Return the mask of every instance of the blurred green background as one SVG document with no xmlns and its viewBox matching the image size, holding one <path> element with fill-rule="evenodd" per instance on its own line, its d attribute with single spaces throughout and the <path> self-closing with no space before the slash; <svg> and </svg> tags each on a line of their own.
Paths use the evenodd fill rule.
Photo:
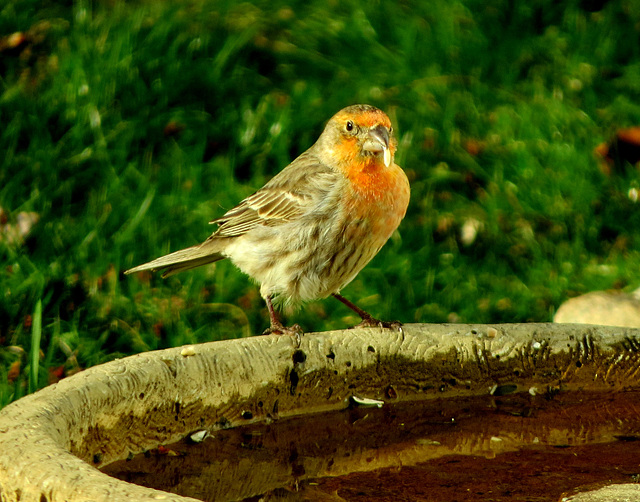
<svg viewBox="0 0 640 502">
<path fill-rule="evenodd" d="M 268 314 L 255 285 L 227 261 L 162 280 L 158 275 L 123 276 L 122 270 L 205 239 L 214 228 L 206 225 L 252 192 L 313 143 L 332 114 L 348 104 L 367 102 L 388 111 L 399 137 L 397 163 L 405 168 L 412 185 L 411 208 L 397 233 L 343 294 L 378 317 L 406 322 L 507 322 L 550 321 L 556 308 L 568 297 L 596 289 L 633 289 L 639 286 L 640 214 L 632 191 L 638 187 L 638 170 L 622 158 L 604 175 L 593 148 L 611 139 L 618 129 L 640 124 L 640 1 L 444 1 L 256 0 L 251 2 L 211 1 L 86 1 L 6 0 L 0 8 L 0 318 L 0 405 L 91 365 L 140 351 L 261 333 L 268 325 Z M 359 319 L 332 298 L 286 313 L 286 319 L 310 331 L 345 328 Z"/>
</svg>

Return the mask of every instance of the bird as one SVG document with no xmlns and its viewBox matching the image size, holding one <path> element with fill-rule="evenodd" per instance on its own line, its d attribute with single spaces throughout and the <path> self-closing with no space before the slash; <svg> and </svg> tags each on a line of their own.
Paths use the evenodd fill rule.
<svg viewBox="0 0 640 502">
<path fill-rule="evenodd" d="M 283 326 L 275 307 L 298 305 L 333 296 L 360 316 L 361 321 L 356 327 L 400 328 L 401 323 L 378 320 L 340 294 L 341 290 L 348 285 L 379 251 L 399 226 L 406 213 L 410 198 L 410 185 L 404 170 L 394 163 L 397 143 L 391 121 L 385 112 L 371 105 L 357 104 L 342 109 L 330 118 L 317 141 L 254 193 L 210 223 L 218 225 L 217 229 L 201 244 L 177 251 L 125 271 L 129 274 L 145 270 L 163 271 L 163 277 L 228 258 L 237 267 L 260 285 L 260 293 L 268 308 L 270 325 L 265 334 L 301 334 L 299 325 Z"/>
</svg>

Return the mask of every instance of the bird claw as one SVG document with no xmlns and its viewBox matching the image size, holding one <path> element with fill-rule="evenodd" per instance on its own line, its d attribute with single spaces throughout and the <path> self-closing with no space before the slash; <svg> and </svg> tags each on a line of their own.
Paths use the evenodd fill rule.
<svg viewBox="0 0 640 502">
<path fill-rule="evenodd" d="M 359 328 L 375 327 L 379 328 L 392 329 L 396 330 L 403 334 L 402 323 L 399 321 L 383 321 L 376 319 L 372 317 L 362 318 L 362 322 L 352 328 L 352 329 Z"/>
<path fill-rule="evenodd" d="M 301 344 L 303 332 L 302 328 L 297 324 L 295 324 L 289 327 L 285 327 L 280 323 L 276 324 L 273 324 L 263 332 L 263 335 L 267 335 L 271 334 L 276 335 L 286 335 L 291 336 L 295 338 L 296 347 L 299 348 Z"/>
<path fill-rule="evenodd" d="M 273 324 L 263 332 L 263 335 L 267 335 L 271 334 L 278 335 L 285 335 L 294 336 L 299 339 L 304 332 L 301 327 L 297 323 L 289 327 L 286 327 L 280 323 L 276 323 L 278 324 Z"/>
</svg>

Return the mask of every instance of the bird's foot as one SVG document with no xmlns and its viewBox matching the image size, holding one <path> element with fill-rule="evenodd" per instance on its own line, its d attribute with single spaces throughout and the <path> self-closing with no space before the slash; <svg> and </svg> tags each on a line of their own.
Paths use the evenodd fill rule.
<svg viewBox="0 0 640 502">
<path fill-rule="evenodd" d="M 299 337 L 304 333 L 301 327 L 297 324 L 287 327 L 279 322 L 275 323 L 272 323 L 270 327 L 266 329 L 263 333 L 263 335 L 275 334 L 278 335 L 286 335 Z"/>
<path fill-rule="evenodd" d="M 289 327 L 286 327 L 279 322 L 275 323 L 272 323 L 270 327 L 263 332 L 263 335 L 267 335 L 271 334 L 276 335 L 286 335 L 291 336 L 295 338 L 296 346 L 299 348 L 301 344 L 303 332 L 302 328 L 297 324 L 295 324 Z"/>
<path fill-rule="evenodd" d="M 371 316 L 363 317 L 361 322 L 353 327 L 352 329 L 357 328 L 361 328 L 374 327 L 390 329 L 396 330 L 402 333 L 403 332 L 402 327 L 403 324 L 399 321 L 382 321 L 375 318 Z"/>
<path fill-rule="evenodd" d="M 352 328 L 360 328 L 373 327 L 391 329 L 397 330 L 404 335 L 402 328 L 402 323 L 398 321 L 382 321 L 375 318 L 365 311 L 338 293 L 334 293 L 333 296 L 356 313 L 361 317 L 362 322 Z"/>
</svg>

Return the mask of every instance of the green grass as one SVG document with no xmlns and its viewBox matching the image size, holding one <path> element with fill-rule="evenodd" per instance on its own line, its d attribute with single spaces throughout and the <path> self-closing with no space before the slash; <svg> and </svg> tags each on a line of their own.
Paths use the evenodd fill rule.
<svg viewBox="0 0 640 502">
<path fill-rule="evenodd" d="M 42 330 L 42 303 L 39 299 L 36 304 L 32 320 L 32 329 L 30 353 L 29 357 L 30 361 L 29 377 L 28 388 L 30 393 L 35 392 L 39 387 L 39 374 L 40 352 L 40 346 Z"/>
<path fill-rule="evenodd" d="M 350 103 L 367 102 L 387 110 L 400 136 L 397 162 L 405 168 L 412 184 L 412 202 L 400 230 L 343 294 L 376 316 L 408 322 L 504 322 L 549 321 L 558 305 L 569 296 L 597 289 L 633 289 L 639 285 L 640 210 L 626 193 L 638 184 L 638 172 L 627 163 L 610 179 L 600 172 L 592 150 L 620 128 L 640 123 L 640 1 L 612 0 L 593 13 L 594 2 L 509 2 L 449 1 L 361 2 L 229 1 L 131 2 L 7 0 L 0 9 L 0 38 L 22 31 L 27 38 L 22 46 L 0 50 L 0 245 L 0 406 L 60 377 L 114 358 L 152 349 L 260 333 L 269 321 L 256 286 L 227 262 L 168 278 L 122 275 L 124 269 L 202 240 L 213 230 L 206 224 L 256 189 L 314 142 L 331 114 Z M 286 315 L 309 331 L 345 327 L 358 321 L 344 306 L 329 298 Z M 6 228 L 15 229 L 21 213 L 35 213 L 40 220 L 23 239 L 9 239 Z M 480 231 L 470 245 L 459 237 L 465 222 L 476 220 Z"/>
</svg>

